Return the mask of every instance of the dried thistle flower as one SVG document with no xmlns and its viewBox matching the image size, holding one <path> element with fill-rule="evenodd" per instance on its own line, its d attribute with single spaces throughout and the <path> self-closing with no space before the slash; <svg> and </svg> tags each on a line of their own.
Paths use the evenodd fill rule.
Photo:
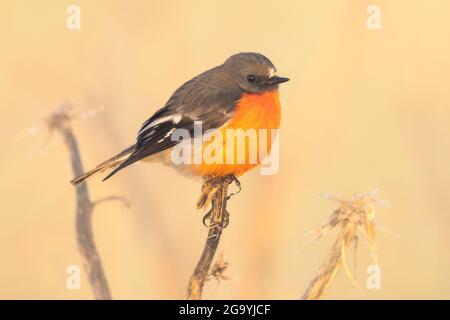
<svg viewBox="0 0 450 320">
<path fill-rule="evenodd" d="M 375 265 L 377 262 L 376 229 L 375 214 L 375 207 L 380 205 L 387 206 L 386 202 L 379 200 L 377 196 L 377 191 L 357 194 L 348 199 L 340 195 L 327 195 L 324 197 L 337 203 L 337 207 L 333 210 L 326 223 L 313 232 L 313 238 L 317 240 L 328 233 L 328 231 L 336 227 L 340 227 L 340 232 L 325 262 L 320 268 L 301 299 L 323 299 L 341 267 L 343 267 L 352 284 L 360 290 L 355 278 L 347 264 L 346 253 L 351 247 L 356 254 L 359 233 L 368 241 L 370 252 Z"/>
</svg>

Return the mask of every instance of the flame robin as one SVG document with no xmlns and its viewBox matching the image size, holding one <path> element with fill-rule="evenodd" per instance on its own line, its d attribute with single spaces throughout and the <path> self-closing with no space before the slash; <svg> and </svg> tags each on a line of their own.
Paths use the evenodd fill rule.
<svg viewBox="0 0 450 320">
<path fill-rule="evenodd" d="M 229 175 L 236 177 L 256 166 L 262 162 L 260 156 L 255 163 L 232 163 L 220 161 L 216 163 L 195 163 L 179 165 L 174 165 L 169 153 L 180 141 L 172 138 L 177 129 L 183 129 L 190 133 L 195 132 L 195 123 L 201 122 L 203 131 L 214 130 L 224 134 L 227 129 L 256 129 L 278 129 L 280 122 L 280 107 L 278 89 L 278 85 L 290 79 L 277 76 L 275 67 L 269 59 L 260 53 L 239 53 L 230 57 L 221 65 L 213 68 L 195 77 L 184 84 L 174 92 L 163 108 L 159 110 L 144 123 L 138 134 L 137 142 L 117 155 L 71 181 L 75 185 L 94 175 L 109 169 L 113 170 L 103 179 L 105 180 L 124 168 L 140 160 L 158 162 L 173 166 L 185 173 L 202 177 L 213 177 Z M 223 149 L 214 152 L 222 152 L 226 158 L 226 138 L 223 142 Z M 270 153 L 271 141 L 269 136 L 267 149 Z M 205 147 L 212 142 L 204 142 Z M 249 150 L 244 150 L 247 155 Z"/>
</svg>

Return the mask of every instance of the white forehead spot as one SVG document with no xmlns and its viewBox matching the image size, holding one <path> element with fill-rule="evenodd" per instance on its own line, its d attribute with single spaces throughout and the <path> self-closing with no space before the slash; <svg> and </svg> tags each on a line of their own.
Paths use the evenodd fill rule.
<svg viewBox="0 0 450 320">
<path fill-rule="evenodd" d="M 269 78 L 274 77 L 272 76 L 276 76 L 276 72 L 274 68 L 269 68 L 268 72 Z"/>
</svg>

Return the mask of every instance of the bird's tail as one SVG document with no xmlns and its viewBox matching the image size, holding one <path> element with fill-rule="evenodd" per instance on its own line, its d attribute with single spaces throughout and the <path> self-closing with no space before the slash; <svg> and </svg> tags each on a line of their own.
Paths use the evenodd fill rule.
<svg viewBox="0 0 450 320">
<path fill-rule="evenodd" d="M 126 149 L 121 152 L 115 156 L 103 162 L 94 168 L 79 176 L 70 181 L 73 185 L 77 185 L 81 183 L 92 176 L 102 172 L 109 169 L 113 169 L 117 168 L 121 164 L 128 159 L 128 157 L 132 154 L 135 149 L 135 144 Z"/>
</svg>

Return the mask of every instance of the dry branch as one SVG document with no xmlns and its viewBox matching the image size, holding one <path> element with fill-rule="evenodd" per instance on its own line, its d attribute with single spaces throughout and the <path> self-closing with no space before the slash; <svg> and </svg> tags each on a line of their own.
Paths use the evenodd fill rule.
<svg viewBox="0 0 450 320">
<path fill-rule="evenodd" d="M 346 261 L 346 252 L 353 246 L 355 252 L 358 241 L 358 231 L 368 240 L 371 253 L 375 264 L 377 264 L 375 224 L 375 206 L 384 203 L 376 198 L 376 193 L 364 193 L 359 194 L 348 200 L 339 196 L 329 196 L 328 198 L 337 202 L 338 206 L 331 214 L 326 224 L 319 228 L 314 235 L 315 239 L 318 239 L 327 233 L 330 229 L 340 226 L 340 231 L 338 237 L 326 259 L 309 285 L 306 291 L 302 297 L 305 300 L 312 300 L 321 299 L 325 296 L 341 267 L 343 267 L 347 275 L 355 287 L 359 288 L 350 270 Z"/>
<path fill-rule="evenodd" d="M 94 295 L 95 299 L 102 300 L 108 300 L 112 299 L 107 280 L 104 273 L 103 268 L 94 240 L 91 221 L 93 210 L 96 204 L 108 200 L 119 200 L 124 201 L 123 198 L 113 196 L 92 202 L 89 195 L 87 183 L 83 183 L 76 186 L 76 197 L 77 201 L 76 208 L 76 227 L 78 247 L 83 260 L 83 264 L 88 276 Z M 48 127 L 52 130 L 56 129 L 62 136 L 70 153 L 73 175 L 78 176 L 84 173 L 76 138 L 71 127 L 71 121 L 70 108 L 63 106 L 51 115 L 47 120 Z"/>
<path fill-rule="evenodd" d="M 211 209 L 205 216 L 204 221 L 209 219 L 209 231 L 203 251 L 199 261 L 189 281 L 187 292 L 187 299 L 192 300 L 200 300 L 202 296 L 203 287 L 208 278 L 209 271 L 215 254 L 221 237 L 222 231 L 229 223 L 229 215 L 226 210 L 226 206 L 228 198 L 228 187 L 230 183 L 235 182 L 239 187 L 239 182 L 232 176 L 220 177 L 210 179 L 205 182 L 202 188 L 202 194 L 197 205 L 199 209 L 207 206 L 211 203 Z"/>
</svg>

